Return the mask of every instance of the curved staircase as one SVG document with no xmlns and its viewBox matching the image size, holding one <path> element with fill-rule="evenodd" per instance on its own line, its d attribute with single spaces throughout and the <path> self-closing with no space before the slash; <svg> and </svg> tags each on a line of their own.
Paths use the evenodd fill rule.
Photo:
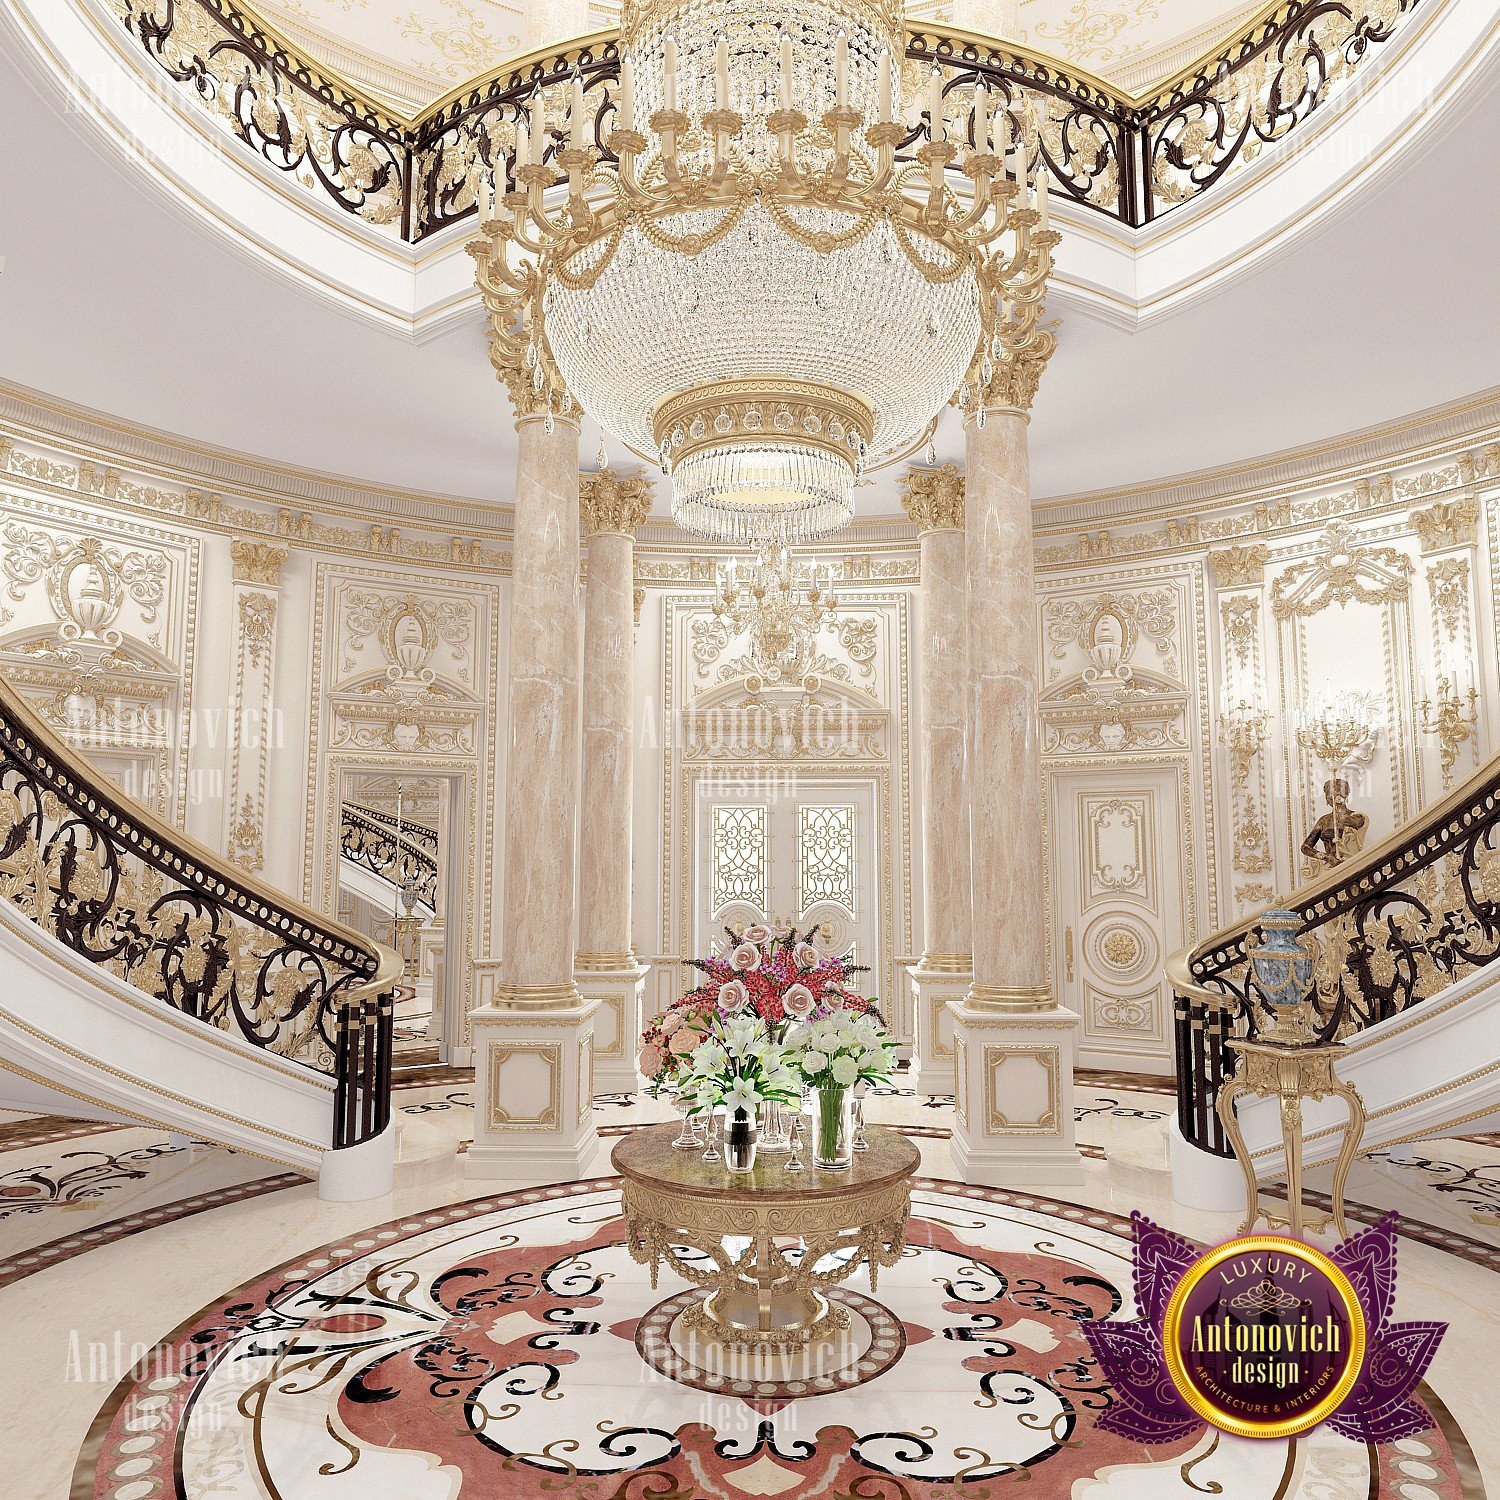
<svg viewBox="0 0 1500 1500">
<path fill-rule="evenodd" d="M 1433 1137 L 1487 1131 L 1500 1125 L 1500 901 L 1500 760 L 1498 756 L 1453 792 L 1383 841 L 1277 903 L 1301 915 L 1301 939 L 1314 956 L 1314 997 L 1322 1040 L 1340 1040 L 1347 1047 L 1336 1073 L 1359 1090 L 1366 1110 L 1365 1151 Z M 1244 1183 L 1215 1108 L 1218 1093 L 1235 1068 L 1229 1038 L 1257 1035 L 1267 1009 L 1251 983 L 1248 953 L 1257 941 L 1258 918 L 1240 920 L 1169 960 L 1166 973 L 1173 988 L 1178 1107 L 1169 1138 L 1173 1196 L 1191 1207 L 1226 1210 L 1243 1207 Z M 1275 1178 L 1284 1172 L 1279 1115 L 1274 1100 L 1241 1101 L 1237 1113 L 1259 1178 Z M 1337 1149 L 1343 1107 L 1333 1101 L 1304 1102 L 1304 1160 L 1309 1167 L 1331 1160 Z"/>
<path fill-rule="evenodd" d="M 49 730 L 10 685 L 0 681 L 0 1107 L 145 1122 L 280 1163 L 318 1179 L 320 1196 L 348 1201 L 389 1192 L 394 1154 L 390 1096 L 394 986 L 401 969 L 397 955 L 262 883 L 156 818 L 113 787 Z"/>
</svg>

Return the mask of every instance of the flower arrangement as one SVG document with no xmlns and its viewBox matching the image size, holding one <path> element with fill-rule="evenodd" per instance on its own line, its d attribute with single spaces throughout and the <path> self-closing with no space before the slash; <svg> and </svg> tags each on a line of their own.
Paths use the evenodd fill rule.
<svg viewBox="0 0 1500 1500">
<path fill-rule="evenodd" d="M 722 952 L 692 964 L 705 976 L 702 983 L 683 1000 L 710 1001 L 725 1015 L 750 1013 L 761 1019 L 778 1039 L 788 1026 L 841 1010 L 864 1012 L 871 1002 L 849 989 L 849 978 L 865 969 L 848 965 L 843 959 L 823 953 L 809 940 L 815 928 L 799 934 L 795 927 L 779 931 L 756 925 L 737 930 L 725 929 L 729 940 Z"/>
<path fill-rule="evenodd" d="M 873 1013 L 856 1014 L 837 1010 L 789 1033 L 785 1041 L 793 1051 L 796 1067 L 811 1089 L 850 1088 L 860 1082 L 888 1083 L 895 1066 L 894 1041 Z"/>
<path fill-rule="evenodd" d="M 638 1061 L 652 1097 L 677 1093 L 689 1057 L 716 1028 L 720 1020 L 743 1016 L 761 1020 L 771 1041 L 781 1041 L 789 1027 L 840 1011 L 862 1014 L 871 1010 L 872 1002 L 849 989 L 850 977 L 865 970 L 822 952 L 809 941 L 814 930 L 776 929 L 755 925 L 726 931 L 727 941 L 722 952 L 691 963 L 704 976 L 702 982 L 654 1018 L 643 1031 Z"/>
<path fill-rule="evenodd" d="M 753 1016 L 733 1016 L 720 1021 L 713 1034 L 691 1054 L 690 1065 L 676 1083 L 678 1096 L 694 1114 L 706 1113 L 721 1105 L 731 1115 L 738 1110 L 753 1114 L 762 1102 L 791 1103 L 800 1097 L 801 1077 L 789 1064 L 785 1047 L 770 1038 L 765 1023 Z"/>
<path fill-rule="evenodd" d="M 792 1029 L 786 1039 L 798 1071 L 813 1093 L 814 1140 L 813 1155 L 816 1165 L 836 1169 L 848 1165 L 853 1144 L 849 1103 L 852 1089 L 860 1082 L 888 1082 L 895 1065 L 894 1043 L 875 1013 L 834 1012 Z"/>
</svg>

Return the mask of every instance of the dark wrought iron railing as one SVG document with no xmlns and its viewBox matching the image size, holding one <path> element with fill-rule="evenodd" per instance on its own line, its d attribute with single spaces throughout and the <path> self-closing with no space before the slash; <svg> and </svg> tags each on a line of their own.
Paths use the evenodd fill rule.
<svg viewBox="0 0 1500 1500">
<path fill-rule="evenodd" d="M 455 91 L 412 118 L 381 105 L 306 57 L 236 0 L 107 0 L 119 23 L 174 84 L 190 91 L 225 131 L 267 164 L 337 208 L 411 243 L 473 216 L 477 162 L 492 168 L 496 151 L 511 151 L 520 114 L 539 87 L 548 94 L 548 156 L 562 146 L 565 89 L 577 74 L 594 117 L 593 144 L 607 158 L 618 68 L 617 34 L 608 31 L 520 59 Z M 1013 118 L 1037 124 L 1040 158 L 1061 193 L 1123 224 L 1138 228 L 1200 195 L 1303 124 L 1371 54 L 1393 37 L 1420 0 L 1280 0 L 1224 44 L 1150 95 L 1132 96 L 1056 58 L 941 25 L 911 23 L 906 57 L 943 71 L 951 125 L 972 141 L 972 89 L 980 79 Z"/>
<path fill-rule="evenodd" d="M 1322 1040 L 1342 1038 L 1414 1008 L 1471 971 L 1500 958 L 1500 761 L 1497 757 L 1444 799 L 1383 841 L 1276 904 L 1300 913 L 1303 939 L 1314 955 L 1314 998 Z M 1249 978 L 1248 952 L 1256 941 L 1257 919 L 1239 921 L 1168 960 L 1167 975 L 1173 990 L 1179 1126 L 1188 1142 L 1218 1156 L 1231 1155 L 1215 1107 L 1219 1089 L 1234 1070 L 1228 1038 L 1257 1034 L 1265 1009 Z"/>
<path fill-rule="evenodd" d="M 261 883 L 158 819 L 113 787 L 41 722 L 10 684 L 0 681 L 0 897 L 78 955 L 203 1024 L 335 1078 L 334 1148 L 351 1146 L 380 1134 L 389 1122 L 394 985 L 401 968 L 397 955 Z"/>
<path fill-rule="evenodd" d="M 375 874 L 405 893 L 409 893 L 431 910 L 436 906 L 437 869 L 435 852 L 405 829 L 399 830 L 368 810 L 346 803 L 341 810 L 341 855 Z"/>
</svg>

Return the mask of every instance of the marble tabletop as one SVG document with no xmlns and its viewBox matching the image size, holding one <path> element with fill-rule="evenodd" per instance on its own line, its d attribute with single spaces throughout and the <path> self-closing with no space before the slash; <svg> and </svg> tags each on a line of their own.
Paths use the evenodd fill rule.
<svg viewBox="0 0 1500 1500">
<path fill-rule="evenodd" d="M 814 1202 L 854 1191 L 872 1191 L 914 1175 L 920 1163 L 919 1152 L 909 1139 L 886 1127 L 866 1126 L 869 1149 L 855 1154 L 849 1169 L 834 1171 L 813 1167 L 807 1143 L 803 1146 L 804 1172 L 789 1174 L 784 1171 L 787 1154 L 759 1153 L 751 1173 L 730 1173 L 723 1163 L 703 1163 L 701 1149 L 677 1150 L 670 1145 L 680 1127 L 675 1122 L 642 1128 L 620 1138 L 612 1150 L 612 1168 L 624 1178 L 681 1195 L 722 1199 L 728 1191 L 736 1190 L 769 1202 Z"/>
</svg>

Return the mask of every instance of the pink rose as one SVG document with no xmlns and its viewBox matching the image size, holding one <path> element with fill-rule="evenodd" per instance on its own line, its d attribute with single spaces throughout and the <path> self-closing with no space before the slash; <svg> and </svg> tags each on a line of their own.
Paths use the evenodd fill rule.
<svg viewBox="0 0 1500 1500">
<path fill-rule="evenodd" d="M 754 942 L 745 941 L 736 946 L 730 954 L 730 965 L 735 970 L 741 972 L 757 969 L 760 965 L 760 950 Z"/>
<path fill-rule="evenodd" d="M 794 950 L 794 957 L 799 966 L 804 969 L 816 969 L 822 961 L 822 956 L 813 945 L 806 943 L 798 943 Z"/>
<path fill-rule="evenodd" d="M 816 1003 L 812 993 L 805 985 L 795 984 L 788 987 L 782 997 L 783 1007 L 787 1015 L 798 1021 L 805 1020 L 813 1013 Z"/>
<path fill-rule="evenodd" d="M 749 990 L 743 981 L 737 979 L 729 981 L 722 986 L 718 998 L 718 1003 L 721 1010 L 727 1014 L 737 1014 L 748 1004 L 750 997 Z"/>
<path fill-rule="evenodd" d="M 675 1009 L 666 1013 L 661 1024 L 661 1029 L 664 1036 L 670 1037 L 687 1019 L 685 1013 L 679 1009 Z"/>
<path fill-rule="evenodd" d="M 698 1044 L 698 1037 L 692 1028 L 680 1028 L 668 1039 L 668 1046 L 671 1053 L 678 1056 L 684 1055 L 692 1052 Z"/>
<path fill-rule="evenodd" d="M 652 1044 L 648 1043 L 641 1048 L 638 1059 L 640 1071 L 647 1078 L 656 1078 L 661 1072 L 665 1062 L 664 1056 L 659 1048 Z"/>
<path fill-rule="evenodd" d="M 767 941 L 771 935 L 770 930 L 763 925 L 752 925 L 745 928 L 741 934 L 744 941 L 758 944 Z"/>
</svg>

